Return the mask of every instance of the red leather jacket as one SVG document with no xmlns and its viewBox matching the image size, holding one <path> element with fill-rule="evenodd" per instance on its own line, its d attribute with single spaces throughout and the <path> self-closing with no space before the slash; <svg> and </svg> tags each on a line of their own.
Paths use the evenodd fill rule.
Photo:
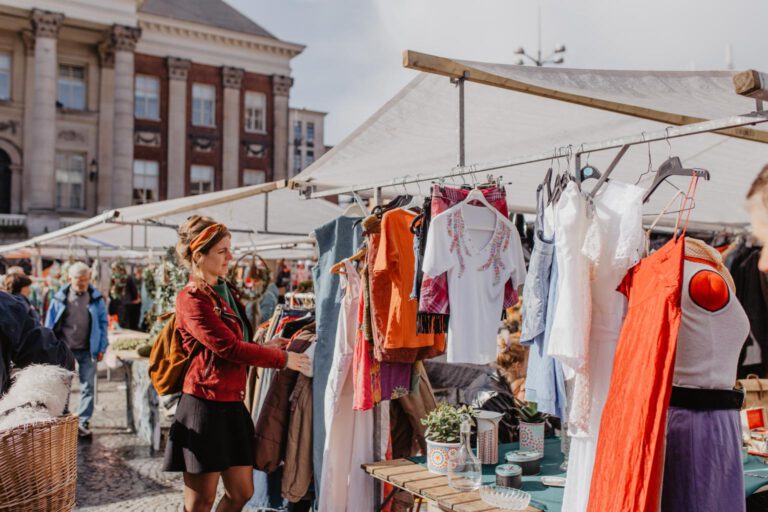
<svg viewBox="0 0 768 512">
<path fill-rule="evenodd" d="M 189 283 L 176 297 L 176 315 L 177 327 L 182 337 L 185 350 L 191 351 L 197 341 L 204 345 L 195 355 L 189 365 L 183 384 L 183 392 L 208 400 L 219 401 L 242 401 L 245 396 L 245 389 L 248 365 L 269 368 L 285 368 L 287 356 L 284 351 L 244 341 L 241 327 L 235 312 L 213 290 L 205 291 L 198 289 L 193 283 Z M 230 287 L 242 315 L 244 315 L 244 309 L 235 290 Z M 215 300 L 217 306 L 212 302 L 211 297 Z"/>
</svg>

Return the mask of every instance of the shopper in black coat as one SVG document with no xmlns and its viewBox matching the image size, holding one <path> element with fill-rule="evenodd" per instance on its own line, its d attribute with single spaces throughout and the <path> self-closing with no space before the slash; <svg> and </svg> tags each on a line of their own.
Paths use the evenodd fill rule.
<svg viewBox="0 0 768 512">
<path fill-rule="evenodd" d="M 4 394 L 10 386 L 10 373 L 12 365 L 19 368 L 34 364 L 47 364 L 58 365 L 70 370 L 74 370 L 75 366 L 74 356 L 64 342 L 58 339 L 51 329 L 43 327 L 30 312 L 29 307 L 22 298 L 0 291 L 0 395 Z"/>
</svg>

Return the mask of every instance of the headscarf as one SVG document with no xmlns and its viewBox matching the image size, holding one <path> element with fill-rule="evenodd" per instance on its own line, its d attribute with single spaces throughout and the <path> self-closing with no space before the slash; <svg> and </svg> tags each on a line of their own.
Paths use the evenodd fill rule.
<svg viewBox="0 0 768 512">
<path fill-rule="evenodd" d="M 192 241 L 189 247 L 191 253 L 208 248 L 221 239 L 224 235 L 228 234 L 228 230 L 223 224 L 217 223 L 206 228 L 196 237 Z"/>
</svg>

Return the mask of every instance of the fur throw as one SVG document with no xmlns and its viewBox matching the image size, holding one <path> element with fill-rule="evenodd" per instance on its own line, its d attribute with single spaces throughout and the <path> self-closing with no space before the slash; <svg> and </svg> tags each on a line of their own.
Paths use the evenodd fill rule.
<svg viewBox="0 0 768 512">
<path fill-rule="evenodd" d="M 58 366 L 52 365 L 31 365 L 15 373 L 12 386 L 5 395 L 0 398 L 0 431 L 24 424 L 44 421 L 62 415 L 69 397 L 71 381 L 74 373 Z"/>
</svg>

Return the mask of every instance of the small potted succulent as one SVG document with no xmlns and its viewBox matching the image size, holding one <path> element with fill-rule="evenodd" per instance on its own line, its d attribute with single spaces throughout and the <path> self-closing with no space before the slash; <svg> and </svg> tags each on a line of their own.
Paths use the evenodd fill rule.
<svg viewBox="0 0 768 512">
<path fill-rule="evenodd" d="M 467 405 L 455 407 L 447 403 L 441 403 L 420 422 L 426 427 L 425 437 L 427 444 L 427 460 L 428 468 L 431 472 L 439 474 L 447 474 L 448 468 L 448 459 L 456 453 L 460 447 L 460 429 L 462 418 L 465 414 L 473 418 L 478 414 L 477 410 Z"/>
<path fill-rule="evenodd" d="M 536 402 L 525 402 L 515 398 L 515 405 L 514 409 L 518 416 L 519 420 L 519 438 L 520 450 L 525 451 L 535 451 L 543 454 L 544 450 L 545 415 L 538 410 Z"/>
</svg>

